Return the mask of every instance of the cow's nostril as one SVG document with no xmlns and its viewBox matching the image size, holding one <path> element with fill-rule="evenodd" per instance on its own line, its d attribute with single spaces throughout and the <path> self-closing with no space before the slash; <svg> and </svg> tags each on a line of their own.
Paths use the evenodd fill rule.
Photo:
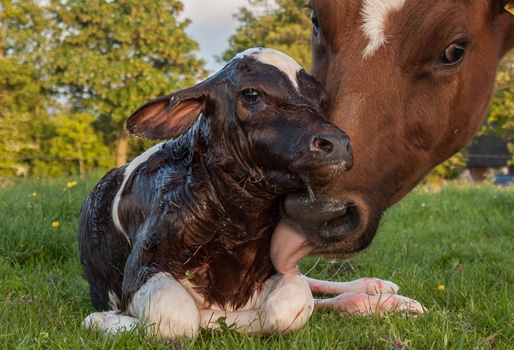
<svg viewBox="0 0 514 350">
<path fill-rule="evenodd" d="M 313 140 L 313 150 L 316 151 L 320 151 L 327 154 L 332 153 L 334 149 L 334 144 L 329 140 L 321 136 L 315 136 Z"/>
</svg>

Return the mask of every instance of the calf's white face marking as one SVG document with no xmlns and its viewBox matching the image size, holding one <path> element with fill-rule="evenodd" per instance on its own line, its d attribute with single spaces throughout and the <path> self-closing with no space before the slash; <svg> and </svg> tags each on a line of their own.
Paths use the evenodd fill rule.
<svg viewBox="0 0 514 350">
<path fill-rule="evenodd" d="M 284 54 L 281 52 L 270 49 L 258 48 L 253 48 L 244 51 L 238 54 L 235 59 L 240 58 L 247 56 L 252 56 L 260 62 L 266 64 L 274 66 L 278 69 L 282 71 L 290 80 L 294 87 L 298 90 L 299 88 L 297 77 L 297 74 L 303 69 L 294 59 L 289 56 Z"/>
<path fill-rule="evenodd" d="M 387 38 L 385 32 L 385 23 L 390 13 L 394 11 L 399 11 L 403 6 L 406 0 L 364 0 L 361 12 L 364 22 L 362 28 L 365 35 L 369 40 L 368 44 L 362 53 L 364 58 L 375 53 L 375 51 L 387 42 Z"/>
</svg>

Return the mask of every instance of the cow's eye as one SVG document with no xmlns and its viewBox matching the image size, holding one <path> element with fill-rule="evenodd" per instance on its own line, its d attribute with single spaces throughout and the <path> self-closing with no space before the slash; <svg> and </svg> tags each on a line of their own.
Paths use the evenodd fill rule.
<svg viewBox="0 0 514 350">
<path fill-rule="evenodd" d="M 319 31 L 319 22 L 316 13 L 313 11 L 312 10 L 310 17 L 311 21 L 313 25 L 313 28 L 316 32 Z"/>
<path fill-rule="evenodd" d="M 454 43 L 445 48 L 444 52 L 441 55 L 438 63 L 443 66 L 450 67 L 455 65 L 461 62 L 465 54 L 467 43 L 465 42 L 457 42 L 459 43 Z"/>
<path fill-rule="evenodd" d="M 242 91 L 242 97 L 244 102 L 251 105 L 255 104 L 259 102 L 261 98 L 260 93 L 256 90 L 252 88 L 247 88 Z"/>
</svg>

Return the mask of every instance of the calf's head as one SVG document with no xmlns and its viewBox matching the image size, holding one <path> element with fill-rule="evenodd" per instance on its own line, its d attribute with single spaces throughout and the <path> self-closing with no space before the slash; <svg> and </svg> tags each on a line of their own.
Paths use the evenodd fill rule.
<svg viewBox="0 0 514 350">
<path fill-rule="evenodd" d="M 317 254 L 350 255 L 364 249 L 372 240 L 383 212 L 404 196 L 425 177 L 430 170 L 466 145 L 481 123 L 488 107 L 500 58 L 514 46 L 514 16 L 503 9 L 514 2 L 501 0 L 437 1 L 407 0 L 310 0 L 313 26 L 312 37 L 313 64 L 312 73 L 324 86 L 328 96 L 327 117 L 351 136 L 355 162 L 353 169 L 328 187 L 324 195 L 318 195 L 316 204 L 301 196 L 290 196 L 285 205 L 286 214 L 305 218 L 299 225 L 308 237 L 332 236 L 335 243 L 329 245 L 318 242 Z"/>
<path fill-rule="evenodd" d="M 127 121 L 127 130 L 136 135 L 153 139 L 167 139 L 177 137 L 185 133 L 191 128 L 196 128 L 206 149 L 198 150 L 209 158 L 208 163 L 215 164 L 220 167 L 249 191 L 263 191 L 275 195 L 302 188 L 315 189 L 321 188 L 342 172 L 352 166 L 352 158 L 348 136 L 323 117 L 321 106 L 325 101 L 325 94 L 320 85 L 291 58 L 277 51 L 268 49 L 250 49 L 238 55 L 222 69 L 205 81 L 193 87 L 151 101 L 139 108 Z M 197 143 L 191 147 L 201 147 Z"/>
</svg>

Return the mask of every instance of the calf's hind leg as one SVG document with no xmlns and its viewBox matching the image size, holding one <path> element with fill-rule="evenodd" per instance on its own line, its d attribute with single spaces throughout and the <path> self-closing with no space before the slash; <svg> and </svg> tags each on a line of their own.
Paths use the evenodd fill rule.
<svg viewBox="0 0 514 350">
<path fill-rule="evenodd" d="M 213 310 L 201 310 L 202 328 L 216 329 L 220 327 L 219 321 L 220 317 L 229 327 L 233 327 L 236 331 L 250 335 L 268 335 L 277 333 L 285 334 L 298 329 L 306 324 L 314 309 L 314 299 L 307 283 L 300 275 L 281 275 L 277 274 L 266 282 L 260 294 L 255 296 L 245 308 L 235 311 Z"/>
<path fill-rule="evenodd" d="M 200 313 L 193 299 L 179 282 L 174 279 L 170 274 L 162 272 L 154 275 L 136 292 L 130 303 L 126 314 L 121 314 L 115 311 L 97 312 L 88 316 L 83 322 L 84 328 L 95 328 L 113 335 L 120 332 L 128 331 L 141 324 L 148 334 L 154 334 L 163 339 L 172 339 L 183 336 L 194 338 L 200 329 Z"/>
<path fill-rule="evenodd" d="M 128 312 L 139 319 L 148 327 L 147 331 L 151 334 L 155 334 L 159 337 L 169 339 L 185 336 L 193 338 L 197 335 L 200 327 L 200 313 L 192 297 L 181 284 L 177 281 L 168 273 L 161 272 L 154 275 L 137 291 L 129 305 Z"/>
</svg>

